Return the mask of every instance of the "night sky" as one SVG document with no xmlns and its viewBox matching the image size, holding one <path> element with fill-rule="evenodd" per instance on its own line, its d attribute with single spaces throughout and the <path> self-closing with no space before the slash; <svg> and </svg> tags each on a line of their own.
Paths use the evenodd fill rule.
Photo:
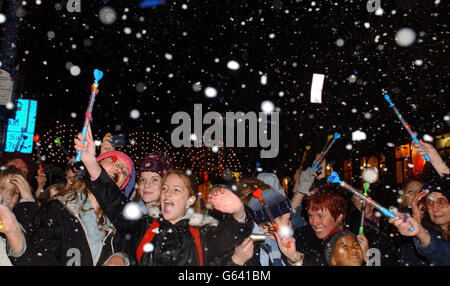
<svg viewBox="0 0 450 286">
<path fill-rule="evenodd" d="M 178 111 L 186 111 L 193 117 L 194 103 L 203 103 L 203 111 L 260 112 L 262 101 L 272 101 L 280 113 L 280 151 L 278 157 L 269 161 L 281 174 L 292 175 L 296 170 L 306 145 L 312 145 L 314 151 L 319 152 L 329 135 L 339 131 L 343 136 L 327 157 L 331 161 L 344 159 L 386 148 L 386 143 L 408 143 L 410 139 L 383 97 L 383 90 L 387 91 L 399 110 L 421 139 L 424 134 L 435 135 L 449 132 L 448 109 L 449 58 L 448 53 L 448 1 L 431 0 L 381 0 L 382 13 L 368 13 L 365 1 L 296 1 L 266 0 L 169 1 L 156 7 L 139 8 L 140 1 L 81 1 L 81 13 L 67 12 L 65 1 L 46 1 L 38 5 L 33 0 L 22 6 L 22 19 L 18 45 L 16 78 L 20 97 L 38 100 L 38 120 L 36 131 L 41 133 L 61 123 L 73 124 L 81 129 L 93 79 L 94 67 L 104 71 L 94 109 L 92 128 L 100 140 L 104 133 L 127 133 L 138 130 L 157 132 L 170 143 L 170 134 L 178 126 L 170 124 L 171 116 Z M 325 74 L 322 105 L 310 103 L 310 91 L 313 72 Z M 234 148 L 250 174 L 259 158 L 259 148 Z M 417 39 L 410 45 L 404 48 L 395 39 L 397 30 L 410 27 Z M 102 23 L 98 12 L 110 6 L 116 13 L 116 20 L 111 24 Z M 352 132 L 359 129 L 367 134 L 367 140 L 352 142 Z M 209 86 L 217 89 L 217 97 L 207 98 L 204 91 Z M 230 70 L 226 65 L 231 59 L 239 63 L 239 70 Z M 81 73 L 75 76 L 70 70 L 71 64 L 79 67 Z M 129 117 L 132 110 L 140 111 L 137 120 Z M 193 85 L 198 82 L 202 85 L 199 92 Z M 260 82 L 263 75 L 267 76 L 267 84 Z M 352 149 L 345 148 L 352 143 Z"/>
</svg>

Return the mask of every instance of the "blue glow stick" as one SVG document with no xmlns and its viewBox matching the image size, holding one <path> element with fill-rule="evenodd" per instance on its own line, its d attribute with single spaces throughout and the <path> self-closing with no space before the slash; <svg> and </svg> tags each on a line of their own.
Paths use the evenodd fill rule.
<svg viewBox="0 0 450 286">
<path fill-rule="evenodd" d="M 145 8 L 157 6 L 163 4 L 165 4 L 165 0 L 145 0 L 139 4 L 140 9 L 141 8 Z"/>
<path fill-rule="evenodd" d="M 83 140 L 82 143 L 84 144 L 85 141 L 88 124 L 92 119 L 92 113 L 93 107 L 95 100 L 96 95 L 98 92 L 98 85 L 99 85 L 98 81 L 102 79 L 103 75 L 103 72 L 95 68 L 94 72 L 94 76 L 95 80 L 91 87 L 91 94 L 88 106 L 85 114 L 85 118 L 82 131 Z M 77 151 L 76 159 L 76 163 L 81 161 L 82 152 L 81 151 Z"/>
<path fill-rule="evenodd" d="M 399 217 L 387 209 L 383 207 L 376 202 L 372 199 L 371 198 L 360 193 L 355 189 L 351 186 L 347 184 L 339 179 L 339 176 L 334 170 L 328 178 L 328 181 L 332 183 L 337 183 L 341 185 L 341 187 L 342 187 L 348 190 L 362 199 L 374 207 L 387 216 L 391 218 L 396 218 L 400 219 L 400 217 Z M 413 232 L 414 228 L 414 227 L 413 226 L 408 230 Z"/>
<path fill-rule="evenodd" d="M 419 144 L 423 149 L 423 147 L 420 143 L 420 142 L 417 138 L 413 133 L 410 126 L 404 119 L 395 106 L 392 102 L 388 94 L 385 94 L 384 96 L 385 100 L 389 103 L 391 108 L 392 108 L 403 125 L 409 134 L 412 139 L 414 143 Z M 430 161 L 430 157 L 428 155 L 424 155 L 425 160 L 428 162 Z"/>
</svg>

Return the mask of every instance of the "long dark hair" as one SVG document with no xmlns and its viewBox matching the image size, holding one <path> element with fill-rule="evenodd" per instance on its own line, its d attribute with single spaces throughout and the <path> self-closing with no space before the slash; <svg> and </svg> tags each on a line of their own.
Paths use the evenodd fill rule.
<svg viewBox="0 0 450 286">
<path fill-rule="evenodd" d="M 428 210 L 427 210 L 424 212 L 423 223 L 425 227 L 425 228 L 429 228 L 434 230 L 438 232 L 442 239 L 446 241 L 450 241 L 450 227 L 445 231 L 438 225 L 432 221 L 429 215 Z"/>
</svg>

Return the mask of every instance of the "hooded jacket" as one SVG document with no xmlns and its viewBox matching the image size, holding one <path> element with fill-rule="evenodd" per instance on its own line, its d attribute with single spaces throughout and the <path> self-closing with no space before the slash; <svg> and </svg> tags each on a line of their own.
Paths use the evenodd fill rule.
<svg viewBox="0 0 450 286">
<path fill-rule="evenodd" d="M 93 257 L 92 250 L 92 239 L 88 238 L 87 227 L 82 221 L 73 204 L 69 203 L 64 207 L 67 198 L 59 196 L 49 201 L 41 206 L 33 218 L 26 234 L 26 252 L 19 257 L 10 257 L 12 264 L 19 266 L 90 266 L 102 265 L 110 258 L 113 253 L 119 253 L 126 258 L 125 254 L 130 252 L 129 247 L 126 240 L 121 237 L 112 227 L 108 227 L 108 233 L 104 238 L 101 245 L 97 246 L 101 249 L 95 257 Z"/>
<path fill-rule="evenodd" d="M 284 189 L 283 189 L 277 176 L 273 173 L 260 173 L 256 178 L 262 181 L 266 184 L 272 187 L 272 189 L 279 193 L 280 195 L 285 196 L 286 196 Z"/>
<path fill-rule="evenodd" d="M 200 260 L 196 243 L 189 229 L 189 225 L 197 227 L 199 231 L 200 241 L 203 257 L 203 265 L 217 265 L 217 258 L 225 254 L 238 245 L 251 234 L 252 222 L 248 214 L 244 223 L 237 222 L 231 215 L 227 215 L 225 220 L 220 222 L 216 226 L 216 221 L 206 216 L 202 217 L 197 214 L 193 217 L 188 214 L 174 225 L 164 219 L 156 207 L 149 211 L 149 215 L 144 215 L 136 220 L 128 220 L 122 215 L 125 205 L 129 202 L 114 183 L 103 168 L 100 175 L 94 182 L 86 173 L 85 182 L 108 217 L 117 229 L 127 237 L 133 246 L 135 253 L 145 234 L 155 219 L 159 224 L 158 229 L 153 231 L 156 233 L 151 242 L 153 246 L 152 251 L 144 252 L 138 265 L 153 266 L 200 266 Z"/>
</svg>

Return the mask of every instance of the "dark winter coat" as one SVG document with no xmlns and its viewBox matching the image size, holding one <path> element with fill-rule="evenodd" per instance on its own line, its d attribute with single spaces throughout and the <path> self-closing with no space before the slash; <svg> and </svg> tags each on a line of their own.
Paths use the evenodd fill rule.
<svg viewBox="0 0 450 286">
<path fill-rule="evenodd" d="M 324 255 L 324 251 L 323 240 L 318 238 L 310 225 L 303 226 L 305 227 L 297 228 L 294 232 L 294 237 L 296 241 L 296 250 L 304 254 L 304 258 L 303 263 L 304 266 L 327 266 L 327 264 Z"/>
<path fill-rule="evenodd" d="M 196 266 L 200 265 L 200 261 L 198 252 L 194 238 L 189 230 L 189 225 L 192 220 L 187 217 L 173 225 L 164 219 L 159 213 L 156 215 L 149 211 L 149 215 L 145 215 L 137 220 L 127 220 L 122 214 L 125 206 L 128 202 L 126 198 L 111 179 L 102 167 L 101 175 L 93 182 L 87 173 L 85 180 L 86 184 L 96 198 L 101 207 L 115 227 L 129 238 L 135 252 L 148 229 L 156 218 L 160 226 L 158 231 L 151 242 L 154 247 L 153 251 L 149 252 L 144 252 L 139 262 L 139 265 L 151 266 Z M 199 229 L 204 265 L 218 265 L 215 263 L 222 261 L 216 258 L 222 256 L 228 253 L 237 246 L 247 237 L 250 235 L 253 223 L 249 215 L 247 215 L 246 222 L 242 223 L 237 222 L 231 215 L 227 215 L 224 221 L 215 226 L 214 223 L 195 225 Z"/>
<path fill-rule="evenodd" d="M 398 244 L 399 244 L 398 248 L 399 252 L 398 256 L 399 266 L 429 266 L 430 262 L 423 256 L 419 254 L 414 244 L 414 239 L 411 237 L 407 237 L 399 235 L 396 239 Z"/>
<path fill-rule="evenodd" d="M 430 244 L 426 247 L 424 247 L 419 240 L 415 236 L 413 239 L 417 250 L 419 254 L 425 257 L 430 261 L 432 265 L 437 266 L 450 266 L 450 242 L 443 239 L 438 232 L 432 229 L 427 229 L 431 237 Z"/>
<path fill-rule="evenodd" d="M 70 210 L 58 199 L 52 199 L 41 206 L 33 218 L 26 234 L 26 252 L 19 258 L 10 257 L 13 264 L 19 266 L 86 266 L 103 265 L 112 254 L 117 252 L 124 253 L 129 252 L 127 241 L 111 230 L 105 238 L 103 247 L 98 258 L 97 263 L 94 263 L 87 236 L 80 221 L 71 210 Z"/>
<path fill-rule="evenodd" d="M 19 201 L 14 207 L 12 211 L 16 217 L 17 221 L 21 224 L 25 231 L 27 231 L 38 208 L 36 202 L 34 201 L 25 201 L 21 202 Z"/>
</svg>

